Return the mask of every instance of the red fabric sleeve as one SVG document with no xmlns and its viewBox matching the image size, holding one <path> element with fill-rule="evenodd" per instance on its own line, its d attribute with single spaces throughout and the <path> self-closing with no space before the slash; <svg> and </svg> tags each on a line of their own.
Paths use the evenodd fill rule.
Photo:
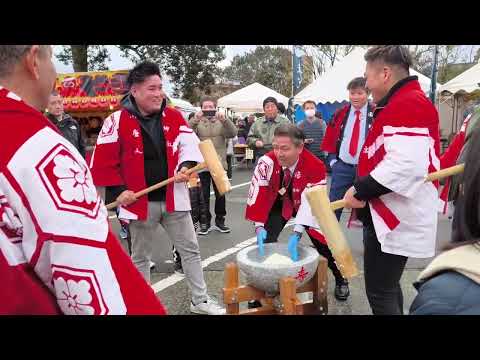
<svg viewBox="0 0 480 360">
<path fill-rule="evenodd" d="M 455 165 L 459 155 L 463 147 L 465 140 L 465 132 L 458 132 L 455 136 L 451 143 L 445 151 L 440 157 L 440 165 L 441 169 L 447 168 Z"/>
<path fill-rule="evenodd" d="M 260 158 L 254 172 L 249 190 L 247 201 L 247 205 L 245 218 L 250 221 L 266 223 L 268 216 L 268 214 L 276 196 L 273 189 L 273 184 L 271 183 L 271 179 L 274 168 L 274 163 L 272 159 L 266 155 Z"/>
<path fill-rule="evenodd" d="M 348 110 L 348 106 L 346 106 L 336 111 L 330 123 L 327 125 L 325 135 L 321 145 L 321 150 L 327 152 L 331 154 L 336 154 L 337 152 L 336 144 L 338 139 L 340 135 L 340 130 L 343 119 L 347 110 Z"/>
</svg>

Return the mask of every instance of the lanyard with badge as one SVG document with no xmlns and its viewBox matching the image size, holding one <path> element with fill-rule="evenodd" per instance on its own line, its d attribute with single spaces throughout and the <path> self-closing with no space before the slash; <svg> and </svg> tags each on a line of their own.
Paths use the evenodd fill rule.
<svg viewBox="0 0 480 360">
<path fill-rule="evenodd" d="M 289 168 L 285 168 L 284 170 L 283 168 L 284 175 L 282 181 L 282 187 L 278 192 L 281 196 L 285 196 L 284 195 L 287 191 L 287 189 L 290 185 L 292 178 L 291 173 Z M 287 175 L 288 173 L 288 177 Z"/>
</svg>

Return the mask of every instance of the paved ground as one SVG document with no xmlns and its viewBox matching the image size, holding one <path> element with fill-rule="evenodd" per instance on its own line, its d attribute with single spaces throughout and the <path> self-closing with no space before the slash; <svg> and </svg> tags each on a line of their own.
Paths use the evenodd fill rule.
<svg viewBox="0 0 480 360">
<path fill-rule="evenodd" d="M 243 243 L 250 239 L 252 244 L 254 234 L 252 225 L 244 219 L 244 214 L 249 182 L 251 177 L 252 170 L 240 165 L 234 169 L 232 186 L 240 185 L 227 195 L 227 217 L 226 224 L 233 230 L 228 234 L 224 234 L 214 231 L 206 236 L 199 236 L 202 260 L 205 264 L 204 272 L 209 292 L 222 303 L 222 297 L 221 292 L 224 279 L 224 269 L 226 262 L 235 261 L 236 252 L 250 243 Z M 171 250 L 171 243 L 160 225 L 154 243 L 153 261 L 158 265 L 152 274 L 152 285 L 168 310 L 169 314 L 182 315 L 190 315 L 189 308 L 189 292 L 184 278 L 173 273 L 173 268 Z M 371 314 L 364 288 L 363 270 L 358 277 L 350 281 L 351 296 L 346 302 L 338 302 L 333 295 L 334 282 L 333 277 L 329 273 L 329 314 L 336 315 L 366 315 Z M 431 259 L 410 259 L 401 281 L 404 295 L 406 313 L 415 296 L 416 292 L 412 284 L 421 270 L 429 263 Z M 343 214 L 341 223 L 347 237 L 360 270 L 363 269 L 363 250 L 361 229 L 346 229 L 345 223 L 348 218 L 348 214 Z M 437 240 L 437 248 L 441 248 L 450 239 L 451 223 L 446 217 L 440 216 Z M 280 241 L 286 242 L 290 229 L 286 229 L 280 237 Z M 118 223 L 117 219 L 111 219 L 114 230 L 118 231 Z M 303 243 L 309 243 L 309 239 L 303 238 Z M 213 211 L 213 195 L 210 202 Z"/>
</svg>

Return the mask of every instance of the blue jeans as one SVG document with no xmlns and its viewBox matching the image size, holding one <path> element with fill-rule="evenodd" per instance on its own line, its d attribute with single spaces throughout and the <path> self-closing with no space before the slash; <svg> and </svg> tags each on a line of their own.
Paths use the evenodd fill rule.
<svg viewBox="0 0 480 360">
<path fill-rule="evenodd" d="M 355 179 L 356 173 L 356 167 L 345 163 L 339 159 L 332 167 L 332 171 L 331 175 L 332 177 L 330 190 L 329 197 L 331 202 L 338 200 L 343 199 L 346 192 L 353 184 Z M 340 220 L 343 209 L 339 209 L 335 211 L 338 222 Z"/>
</svg>

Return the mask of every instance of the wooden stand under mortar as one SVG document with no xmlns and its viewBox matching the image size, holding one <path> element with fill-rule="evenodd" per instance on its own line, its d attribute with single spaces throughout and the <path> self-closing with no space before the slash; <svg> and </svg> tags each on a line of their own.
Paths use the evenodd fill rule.
<svg viewBox="0 0 480 360">
<path fill-rule="evenodd" d="M 326 315 L 328 312 L 327 291 L 328 287 L 327 272 L 328 267 L 326 259 L 320 258 L 316 273 L 310 281 L 297 290 L 295 284 L 295 279 L 291 277 L 285 277 L 280 280 L 280 304 L 279 308 L 275 307 L 273 303 L 273 298 L 266 296 L 265 292 L 249 285 L 239 285 L 239 270 L 237 264 L 231 262 L 226 264 L 225 271 L 225 278 L 223 292 L 223 297 L 228 315 L 296 315 L 313 314 Z M 240 311 L 240 303 L 251 300 L 258 300 L 262 303 L 262 307 Z M 297 294 L 306 292 L 313 292 L 313 301 L 303 303 L 298 299 Z"/>
</svg>

